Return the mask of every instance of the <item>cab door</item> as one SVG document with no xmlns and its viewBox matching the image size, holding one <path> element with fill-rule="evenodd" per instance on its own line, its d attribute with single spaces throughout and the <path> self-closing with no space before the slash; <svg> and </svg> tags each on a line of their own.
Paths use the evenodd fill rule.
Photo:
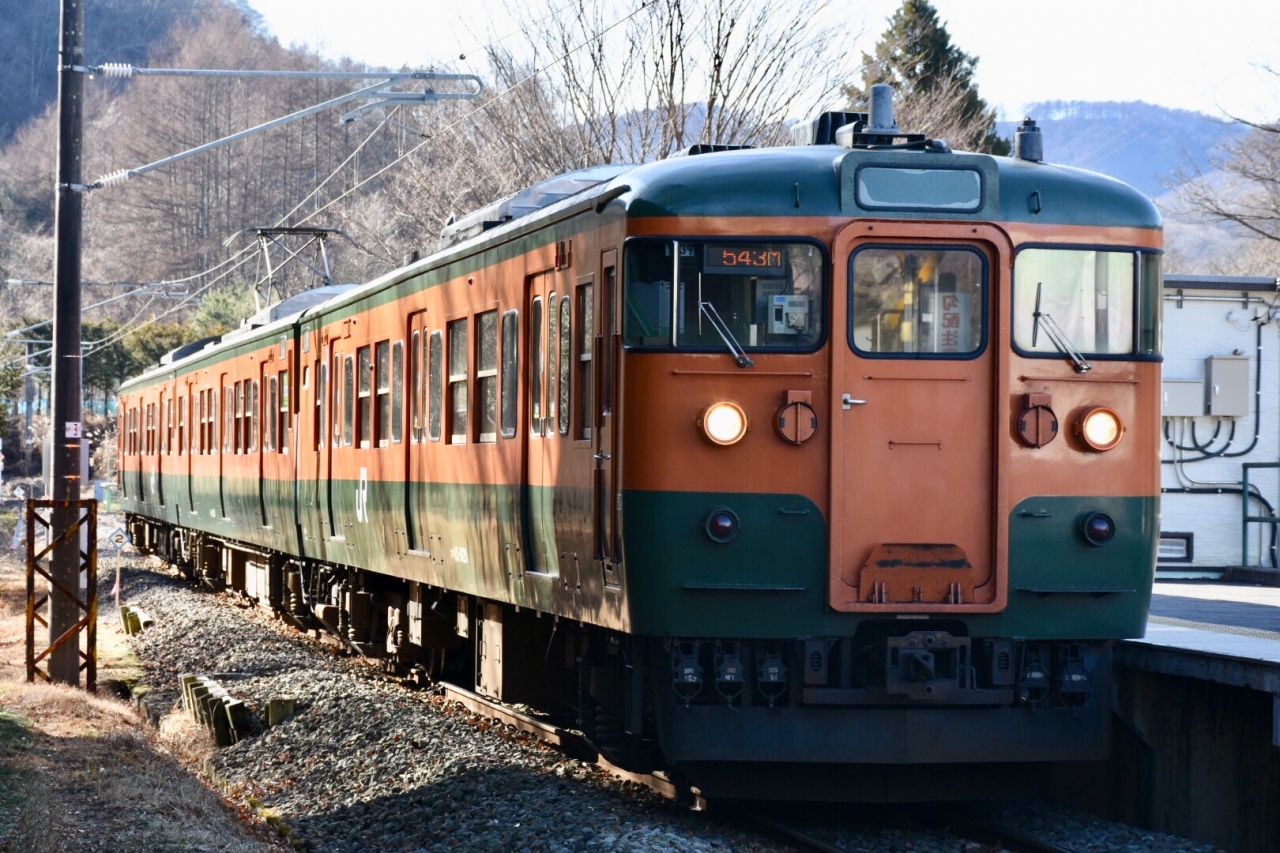
<svg viewBox="0 0 1280 853">
<path fill-rule="evenodd" d="M 1011 248 L 996 228 L 935 222 L 914 224 L 854 223 L 839 234 L 835 249 L 836 313 L 833 340 L 833 405 L 830 602 L 837 611 L 939 612 L 999 610 L 1004 602 L 1003 496 L 997 469 L 997 369 L 1007 337 L 997 296 L 1005 291 Z"/>
<path fill-rule="evenodd" d="M 592 436 L 595 448 L 594 493 L 593 502 L 596 558 L 599 562 L 606 587 L 619 587 L 622 582 L 622 559 L 618 479 L 619 461 L 617 457 L 619 417 L 616 408 L 621 397 L 620 388 L 621 335 L 618 320 L 618 293 L 616 269 L 617 250 L 608 250 L 601 255 L 601 272 L 596 315 L 596 334 L 593 349 L 599 363 L 595 375 L 597 388 L 594 396 L 594 427 Z"/>
</svg>

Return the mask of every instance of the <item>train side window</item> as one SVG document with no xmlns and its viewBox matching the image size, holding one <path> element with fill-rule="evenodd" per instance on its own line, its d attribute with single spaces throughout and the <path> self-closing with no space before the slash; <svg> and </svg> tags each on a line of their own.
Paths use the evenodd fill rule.
<svg viewBox="0 0 1280 853">
<path fill-rule="evenodd" d="M 353 437 L 354 415 L 354 396 L 355 386 L 354 381 L 355 362 L 353 356 L 346 356 L 344 365 L 343 386 L 343 446 L 351 446 Z"/>
<path fill-rule="evenodd" d="M 546 308 L 548 328 L 547 345 L 544 374 L 546 378 L 546 407 L 544 423 L 544 434 L 554 436 L 558 399 L 557 383 L 558 373 L 559 331 L 559 313 L 555 310 L 556 302 L 556 294 L 553 290 L 549 295 Z"/>
<path fill-rule="evenodd" d="M 571 308 L 572 304 L 571 297 L 566 294 L 561 297 L 559 307 L 560 344 L 558 370 L 559 374 L 559 403 L 557 411 L 558 430 L 560 435 L 567 435 L 569 431 L 571 394 L 570 393 L 571 381 L 572 345 Z"/>
<path fill-rule="evenodd" d="M 530 311 L 530 413 L 532 434 L 540 437 L 543 433 L 543 411 L 542 407 L 543 391 L 542 385 L 544 370 L 544 355 L 543 346 L 544 330 L 542 297 L 534 297 Z"/>
<path fill-rule="evenodd" d="M 412 384 L 410 407 L 411 411 L 411 442 L 416 443 L 423 441 L 422 404 L 423 383 L 422 370 L 423 360 L 421 346 L 421 333 L 418 329 L 413 331 L 411 349 L 411 362 Z"/>
<path fill-rule="evenodd" d="M 251 408 L 249 447 L 249 452 L 256 452 L 258 449 L 258 441 L 260 421 L 259 419 L 260 393 L 259 380 L 253 380 L 251 388 Z"/>
<path fill-rule="evenodd" d="M 391 386 L 391 439 L 393 443 L 401 443 L 403 430 L 404 364 L 403 341 L 397 341 L 392 345 Z"/>
<path fill-rule="evenodd" d="M 224 446 L 225 452 L 232 453 L 236 452 L 236 440 L 238 432 L 238 414 L 236 408 L 239 389 L 234 385 L 229 385 L 226 390 L 226 400 L 227 404 L 224 410 Z"/>
<path fill-rule="evenodd" d="M 237 434 L 236 438 L 237 452 L 242 453 L 247 453 L 249 449 L 249 428 L 251 421 L 249 404 L 251 400 L 251 384 L 248 380 L 237 384 L 238 395 L 236 403 L 237 407 L 237 417 L 235 425 Z"/>
<path fill-rule="evenodd" d="M 235 429 L 234 419 L 235 415 L 235 404 L 236 390 L 233 386 L 229 385 L 224 388 L 225 402 L 223 410 L 223 449 L 225 453 L 234 453 Z"/>
<path fill-rule="evenodd" d="M 281 370 L 279 376 L 279 388 L 280 398 L 278 414 L 279 420 L 279 445 L 281 453 L 288 454 L 290 443 L 290 381 L 289 370 Z"/>
<path fill-rule="evenodd" d="M 173 402 L 171 398 L 166 398 L 162 393 L 161 412 L 160 451 L 161 455 L 169 455 L 172 442 L 173 420 Z"/>
<path fill-rule="evenodd" d="M 391 412 L 391 384 L 390 341 L 381 341 L 376 344 L 375 354 L 376 396 L 376 422 L 377 446 L 382 448 L 390 445 Z"/>
<path fill-rule="evenodd" d="M 443 349 L 442 332 L 438 330 L 431 333 L 429 343 L 429 382 L 428 435 L 430 441 L 440 441 L 442 436 L 443 380 Z"/>
<path fill-rule="evenodd" d="M 501 423 L 501 433 L 504 438 L 513 438 L 517 432 L 518 385 L 518 337 L 519 319 L 517 311 L 512 310 L 505 313 L 502 318 Z"/>
<path fill-rule="evenodd" d="M 592 435 L 593 411 L 593 340 L 591 331 L 594 327 L 593 316 L 593 287 L 590 283 L 577 286 L 577 300 L 578 328 L 575 342 L 578 355 L 576 387 L 578 404 L 575 411 L 576 439 L 590 439 Z"/>
<path fill-rule="evenodd" d="M 319 449 L 321 445 L 321 434 L 324 422 L 322 369 L 320 360 L 316 358 L 313 362 L 311 372 L 315 379 L 315 391 L 313 411 L 313 444 L 312 449 Z"/>
<path fill-rule="evenodd" d="M 276 376 L 270 376 L 268 380 L 267 401 L 267 433 L 264 443 L 264 450 L 273 452 L 277 446 L 277 421 L 275 414 L 278 408 L 278 380 Z"/>
<path fill-rule="evenodd" d="M 179 456 L 184 455 L 185 450 L 185 446 L 184 442 L 186 433 L 185 427 L 186 423 L 185 413 L 186 397 L 179 397 L 177 401 L 177 452 Z"/>
<path fill-rule="evenodd" d="M 371 442 L 372 432 L 372 378 L 373 368 L 371 347 L 367 346 L 357 349 L 357 392 L 359 403 L 356 415 L 355 431 L 356 435 L 356 445 L 361 448 L 368 448 Z"/>
<path fill-rule="evenodd" d="M 343 380 L 343 357 L 335 352 L 333 361 L 332 382 L 333 386 L 331 446 L 336 447 L 342 447 Z"/>
<path fill-rule="evenodd" d="M 238 425 L 241 437 L 239 443 L 241 452 L 248 453 L 252 448 L 253 402 L 252 387 L 253 383 L 247 379 L 243 384 L 243 412 Z"/>
<path fill-rule="evenodd" d="M 318 365 L 318 383 L 316 400 L 318 415 L 318 421 L 316 429 L 316 448 L 318 449 L 326 445 L 326 431 L 328 427 L 328 380 L 329 368 L 327 356 Z"/>
<path fill-rule="evenodd" d="M 476 369 L 476 394 L 479 406 L 477 429 L 477 440 L 482 443 L 496 442 L 497 434 L 498 326 L 498 312 L 494 310 L 476 315 L 475 322 L 477 334 Z"/>
<path fill-rule="evenodd" d="M 468 386 L 467 382 L 468 336 L 467 318 L 448 322 L 448 334 L 450 429 L 450 442 L 454 444 L 465 444 L 467 440 Z"/>
</svg>

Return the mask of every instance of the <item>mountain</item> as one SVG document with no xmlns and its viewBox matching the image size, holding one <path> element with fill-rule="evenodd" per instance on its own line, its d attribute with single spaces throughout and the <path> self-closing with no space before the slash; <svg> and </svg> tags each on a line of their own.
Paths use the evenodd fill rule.
<svg viewBox="0 0 1280 853">
<path fill-rule="evenodd" d="M 1165 194 L 1177 171 L 1192 164 L 1206 171 L 1210 170 L 1209 156 L 1218 144 L 1243 134 L 1247 127 L 1192 111 L 1173 109 L 1137 102 L 1074 102 L 1050 101 L 1030 105 L 1024 112 L 1041 127 L 1046 161 L 1089 169 L 1120 179 L 1154 198 Z M 999 135 L 1011 138 L 1020 121 L 998 122 Z"/>
</svg>

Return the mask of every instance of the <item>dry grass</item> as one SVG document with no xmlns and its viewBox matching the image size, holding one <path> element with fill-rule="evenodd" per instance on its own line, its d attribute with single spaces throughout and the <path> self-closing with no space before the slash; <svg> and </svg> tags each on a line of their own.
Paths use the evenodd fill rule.
<svg viewBox="0 0 1280 853">
<path fill-rule="evenodd" d="M 21 559 L 7 553 L 0 555 L 0 851 L 116 851 L 120 850 L 257 852 L 289 849 L 252 816 L 236 814 L 218 794 L 192 773 L 214 749 L 206 732 L 177 715 L 164 719 L 160 732 L 148 726 L 128 703 L 68 687 L 25 683 L 25 577 Z M 106 595 L 104 590 L 99 629 L 99 684 L 132 671 L 135 666 Z"/>
</svg>

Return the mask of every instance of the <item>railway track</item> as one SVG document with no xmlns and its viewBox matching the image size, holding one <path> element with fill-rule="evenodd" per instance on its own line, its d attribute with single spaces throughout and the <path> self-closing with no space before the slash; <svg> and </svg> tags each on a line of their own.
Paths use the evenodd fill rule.
<svg viewBox="0 0 1280 853">
<path fill-rule="evenodd" d="M 684 785 L 661 771 L 650 773 L 635 773 L 614 765 L 582 734 L 556 725 L 546 720 L 514 710 L 498 702 L 448 682 L 439 682 L 436 686 L 444 697 L 460 704 L 472 711 L 506 723 L 560 749 L 575 759 L 592 764 L 616 778 L 644 786 L 666 798 L 687 805 L 694 810 L 705 810 L 706 802 L 697 789 Z"/>
<path fill-rule="evenodd" d="M 1055 844 L 999 824 L 962 817 L 953 817 L 949 822 L 950 826 L 973 840 L 1015 853 L 1078 853 L 1074 849 Z"/>
<path fill-rule="evenodd" d="M 508 724 L 562 750 L 575 759 L 593 764 L 616 778 L 642 785 L 664 797 L 687 805 L 696 810 L 705 810 L 707 802 L 696 789 L 682 784 L 661 771 L 645 774 L 628 771 L 609 762 L 589 740 L 579 733 L 534 716 L 517 711 L 498 702 L 451 683 L 441 682 L 436 685 L 443 696 L 477 713 Z M 939 818 L 935 823 L 971 840 L 1011 853 L 1078 853 L 1075 850 L 1036 838 L 1006 826 L 950 813 Z M 849 849 L 829 843 L 801 827 L 760 815 L 736 811 L 737 816 L 759 826 L 768 833 L 795 845 L 806 853 L 853 853 Z"/>
<path fill-rule="evenodd" d="M 1078 853 L 1074 849 L 1047 842 L 1010 828 L 993 823 L 960 817 L 949 816 L 946 820 L 940 822 L 949 832 L 988 846 L 992 850 L 1008 851 L 1008 853 Z M 762 827 L 771 834 L 797 846 L 802 853 L 854 853 L 848 848 L 833 844 L 814 835 L 811 830 L 759 815 L 742 814 L 744 818 Z"/>
</svg>

